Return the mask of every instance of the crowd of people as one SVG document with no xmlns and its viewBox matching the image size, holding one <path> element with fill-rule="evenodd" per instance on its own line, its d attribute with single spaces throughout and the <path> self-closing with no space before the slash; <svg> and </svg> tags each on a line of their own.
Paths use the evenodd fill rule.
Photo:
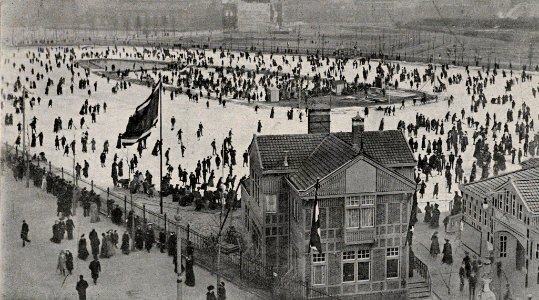
<svg viewBox="0 0 539 300">
<path fill-rule="evenodd" d="M 102 168 L 110 167 L 111 188 L 128 188 L 133 193 L 144 193 L 151 197 L 161 193 L 182 205 L 193 204 L 197 210 L 217 208 L 223 195 L 228 206 L 235 202 L 239 166 L 235 158 L 239 147 L 230 129 L 228 136 L 220 143 L 216 141 L 203 145 L 209 125 L 200 123 L 192 134 L 198 138 L 189 145 L 175 117 L 171 117 L 171 131 L 175 133 L 182 158 L 188 147 L 197 150 L 192 164 L 171 152 L 176 141 L 156 140 L 150 155 L 157 156 L 164 150 L 164 175 L 158 192 L 153 174 L 139 166 L 139 161 L 146 160 L 146 139 L 137 143 L 137 155 L 126 157 L 119 142 L 115 148 L 109 147 L 109 137 L 99 135 L 89 129 L 107 112 L 107 103 L 95 100 L 98 84 L 89 68 L 80 66 L 77 58 L 129 58 L 144 57 L 163 61 L 173 59 L 175 63 L 169 70 L 146 69 L 106 67 L 98 74 L 119 82 L 114 86 L 116 93 L 129 90 L 132 82 L 151 86 L 161 77 L 166 91 L 170 91 L 170 101 L 175 101 L 179 93 L 185 93 L 190 101 L 197 102 L 205 97 L 207 109 L 212 98 L 225 108 L 226 101 L 249 102 L 265 101 L 269 87 L 279 88 L 283 93 L 292 94 L 298 89 L 314 95 L 332 93 L 336 81 L 347 80 L 346 93 L 361 93 L 372 87 L 415 90 L 423 93 L 424 86 L 430 86 L 435 93 L 447 93 L 447 111 L 435 113 L 426 109 L 416 113 L 414 121 L 395 116 L 407 109 L 403 101 L 398 112 L 393 105 L 379 106 L 384 113 L 380 120 L 378 130 L 387 128 L 388 120 L 399 120 L 397 128 L 402 131 L 417 159 L 415 179 L 418 187 L 419 199 L 429 198 L 423 219 L 433 229 L 438 229 L 440 220 L 439 196 L 446 197 L 441 190 L 451 195 L 457 190 L 454 185 L 480 180 L 507 170 L 523 160 L 538 155 L 539 141 L 534 135 L 535 105 L 538 87 L 521 85 L 533 81 L 533 73 L 526 71 L 501 70 L 498 65 L 475 68 L 454 69 L 448 65 L 406 66 L 398 62 L 357 58 L 332 58 L 318 54 L 303 56 L 226 51 L 221 49 L 203 50 L 175 49 L 166 55 L 164 49 L 128 49 L 115 47 L 79 49 L 72 47 L 40 47 L 38 51 L 26 50 L 24 64 L 6 57 L 3 63 L 18 75 L 11 81 L 3 80 L 2 90 L 3 106 L 11 105 L 14 111 L 4 112 L 5 126 L 17 126 L 14 148 L 20 152 L 22 138 L 21 113 L 40 109 L 41 97 L 49 98 L 47 109 L 54 105 L 49 89 L 56 88 L 56 97 L 74 92 L 77 88 L 88 95 L 76 116 L 68 116 L 67 128 L 63 126 L 62 116 L 55 117 L 53 124 L 46 124 L 46 120 L 30 117 L 28 136 L 30 151 L 36 153 L 32 159 L 43 162 L 51 154 L 43 144 L 45 138 L 53 140 L 56 151 L 75 160 L 79 146 L 82 153 L 94 155 Z M 69 220 L 74 206 L 82 202 L 83 216 L 98 222 L 102 199 L 91 190 L 78 190 L 74 185 L 42 168 L 32 165 L 29 174 L 37 185 L 56 196 L 58 222 L 53 227 L 53 242 L 61 242 Z M 150 250 L 156 239 L 137 219 L 128 217 L 128 222 L 135 222 L 136 232 L 126 237 L 140 250 Z M 94 161 L 74 162 L 76 179 L 102 173 L 89 165 Z M 107 203 L 107 212 L 116 224 L 122 224 L 122 211 L 112 203 Z M 22 179 L 26 171 L 23 161 L 15 157 L 12 165 L 15 178 Z M 440 253 L 437 237 L 432 235 L 431 255 Z M 259 121 L 250 131 L 262 134 L 268 129 Z M 288 121 L 293 121 L 295 112 L 302 121 L 303 111 L 286 111 Z M 66 138 L 79 127 L 80 140 Z M 53 133 L 49 138 L 41 129 L 52 125 Z M 499 81 L 505 82 L 504 92 L 493 89 Z M 242 167 L 248 166 L 248 153 L 244 152 Z M 217 173 L 227 167 L 226 175 L 216 180 Z M 124 233 L 121 248 L 126 255 L 129 247 L 124 247 Z M 505 113 L 497 114 L 490 110 L 491 106 Z M 512 94 L 518 86 L 524 94 Z M 275 111 L 272 107 L 269 118 L 274 119 Z M 55 71 L 61 71 L 63 75 L 53 76 Z M 257 103 L 253 113 L 259 113 Z M 106 257 L 111 254 L 106 245 Z M 366 107 L 364 117 L 370 116 Z M 426 103 L 426 95 L 420 102 Z"/>
</svg>

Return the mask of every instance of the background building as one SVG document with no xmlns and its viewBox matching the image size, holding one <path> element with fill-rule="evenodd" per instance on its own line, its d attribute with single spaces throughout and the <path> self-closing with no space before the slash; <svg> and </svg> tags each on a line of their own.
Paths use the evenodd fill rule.
<svg viewBox="0 0 539 300">
<path fill-rule="evenodd" d="M 477 255 L 485 259 L 491 257 L 495 264 L 500 264 L 503 272 L 511 276 L 505 279 L 515 288 L 521 287 L 527 289 L 534 295 L 539 294 L 539 166 L 532 165 L 521 170 L 460 186 L 463 194 L 463 224 L 461 233 L 463 245 Z"/>
</svg>

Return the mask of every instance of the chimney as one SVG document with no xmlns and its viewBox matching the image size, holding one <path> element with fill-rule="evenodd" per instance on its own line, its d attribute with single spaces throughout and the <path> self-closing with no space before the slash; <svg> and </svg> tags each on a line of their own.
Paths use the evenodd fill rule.
<svg viewBox="0 0 539 300">
<path fill-rule="evenodd" d="M 330 115 L 331 111 L 330 106 L 317 104 L 308 109 L 308 133 L 311 134 L 330 133 L 330 124 L 331 126 Z"/>
<path fill-rule="evenodd" d="M 284 167 L 288 167 L 289 166 L 288 161 L 288 152 L 290 151 L 284 151 L 284 158 L 283 165 Z"/>
<path fill-rule="evenodd" d="M 356 116 L 352 118 L 352 145 L 358 150 L 362 150 L 363 148 L 363 134 L 365 130 L 364 129 L 364 118 L 360 116 L 358 111 Z"/>
</svg>

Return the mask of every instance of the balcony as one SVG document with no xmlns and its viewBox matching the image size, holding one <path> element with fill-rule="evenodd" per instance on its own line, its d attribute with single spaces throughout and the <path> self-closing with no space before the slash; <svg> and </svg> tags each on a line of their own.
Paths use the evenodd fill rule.
<svg viewBox="0 0 539 300">
<path fill-rule="evenodd" d="M 360 229 L 345 229 L 345 244 L 349 245 L 354 244 L 365 244 L 374 243 L 375 235 L 375 228 L 362 228 Z"/>
</svg>

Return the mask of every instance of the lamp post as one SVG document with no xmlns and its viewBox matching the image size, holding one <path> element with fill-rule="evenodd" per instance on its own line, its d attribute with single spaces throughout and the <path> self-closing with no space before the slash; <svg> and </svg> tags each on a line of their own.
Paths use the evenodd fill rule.
<svg viewBox="0 0 539 300">
<path fill-rule="evenodd" d="M 181 219 L 179 211 L 179 207 L 178 205 L 177 210 L 175 217 L 176 225 L 176 240 L 177 238 L 176 254 L 177 260 L 176 258 L 177 268 L 177 277 L 176 281 L 177 285 L 177 293 L 176 298 L 177 300 L 181 300 L 183 295 L 182 294 L 182 263 L 181 265 L 182 259 L 182 245 L 181 232 L 180 221 Z"/>
</svg>

